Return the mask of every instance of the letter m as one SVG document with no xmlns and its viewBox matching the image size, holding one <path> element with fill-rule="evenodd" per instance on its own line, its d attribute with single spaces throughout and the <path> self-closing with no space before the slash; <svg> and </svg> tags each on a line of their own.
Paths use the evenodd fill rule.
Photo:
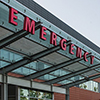
<svg viewBox="0 0 100 100">
<path fill-rule="evenodd" d="M 35 34 L 35 21 L 33 20 L 29 21 L 31 20 L 27 17 L 25 17 L 24 21 L 24 25 L 23 30 L 25 30 L 31 33 L 31 34 Z"/>
</svg>

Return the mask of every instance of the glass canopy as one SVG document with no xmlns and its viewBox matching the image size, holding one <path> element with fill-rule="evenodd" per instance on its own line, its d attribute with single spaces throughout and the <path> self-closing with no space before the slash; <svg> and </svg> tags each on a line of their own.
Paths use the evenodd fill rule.
<svg viewBox="0 0 100 100">
<path fill-rule="evenodd" d="M 52 30 L 52 28 L 48 27 L 50 24 L 50 22 L 49 22 L 43 18 L 33 12 L 29 10 L 27 13 L 30 17 L 32 17 L 35 22 L 35 23 L 42 22 L 42 24 L 35 28 L 35 35 L 33 35 L 30 33 L 29 33 L 25 36 L 22 37 L 17 40 L 16 40 L 8 45 L 1 47 L 0 52 L 0 72 L 1 74 L 8 73 L 16 73 L 24 76 L 22 77 L 30 80 L 33 79 L 39 79 L 44 80 L 44 83 L 51 84 L 58 84 L 62 85 L 66 84 L 66 85 L 74 82 L 80 81 L 79 85 L 80 83 L 81 85 L 81 80 L 85 80 L 88 81 L 86 79 L 94 75 L 97 75 L 100 71 L 99 64 L 100 66 L 100 54 L 99 54 L 82 43 L 69 35 L 69 34 L 64 32 L 58 28 L 55 25 Z M 11 24 L 8 22 L 9 16 L 9 9 L 10 7 L 0 2 L 0 41 L 5 40 L 6 41 L 8 37 L 19 32 L 23 29 L 24 16 L 26 16 L 24 14 L 20 13 L 17 14 L 18 18 L 19 19 L 15 21 L 18 23 L 18 26 L 15 26 Z M 70 46 L 68 43 L 65 51 L 60 48 L 59 46 L 59 42 L 64 36 L 67 40 L 67 41 L 71 40 L 71 44 L 72 43 L 76 45 L 72 48 L 74 49 L 73 51 L 74 55 L 70 54 L 69 51 Z M 57 46 L 50 44 L 50 39 L 51 31 L 53 31 L 57 34 L 57 38 L 56 43 L 57 41 Z M 45 41 L 41 39 L 40 38 L 40 30 L 41 26 L 44 26 L 48 28 L 49 29 L 44 32 L 48 35 L 45 36 L 47 40 Z M 77 47 L 79 47 L 83 49 L 82 53 L 82 57 L 81 59 L 77 57 L 76 56 Z M 10 5 L 15 5 L 15 8 L 20 11 L 23 10 L 22 6 L 18 7 L 18 3 L 16 1 L 12 2 L 14 1 L 10 2 L 13 3 Z M 88 62 L 84 61 L 83 56 L 86 51 L 91 55 L 87 58 Z M 95 56 L 93 63 L 94 64 L 90 64 L 91 60 L 90 56 L 92 55 L 93 56 Z M 38 21 L 37 16 L 41 18 L 41 20 L 39 20 Z M 59 35 L 59 29 L 61 32 Z"/>
</svg>

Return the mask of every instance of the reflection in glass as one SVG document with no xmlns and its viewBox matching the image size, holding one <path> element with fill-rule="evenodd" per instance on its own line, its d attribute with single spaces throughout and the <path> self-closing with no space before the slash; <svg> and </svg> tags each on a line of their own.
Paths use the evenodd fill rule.
<svg viewBox="0 0 100 100">
<path fill-rule="evenodd" d="M 14 60 L 17 61 L 22 59 L 22 56 L 18 55 L 19 54 L 14 54 Z"/>
<path fill-rule="evenodd" d="M 11 61 L 12 62 L 17 61 L 22 59 L 22 56 L 20 55 L 7 50 L 1 49 L 0 52 L 0 58 L 7 61 Z"/>
<path fill-rule="evenodd" d="M 2 61 L 0 61 L 0 69 L 1 67 L 5 67 L 5 66 L 9 65 L 9 63 Z"/>
<path fill-rule="evenodd" d="M 43 92 L 38 92 L 38 98 L 45 98 L 46 96 L 47 95 Z"/>
<path fill-rule="evenodd" d="M 31 89 L 27 90 L 29 89 L 20 89 L 20 94 L 21 98 L 20 96 L 21 100 L 52 100 L 52 93 L 44 92 L 33 90 L 29 90 Z"/>
<path fill-rule="evenodd" d="M 28 89 L 20 89 L 20 95 L 23 96 L 29 96 L 29 94 Z"/>
<path fill-rule="evenodd" d="M 83 83 L 79 85 L 79 87 L 85 89 L 90 90 L 96 92 L 98 92 L 98 83 L 94 81 L 90 81 Z"/>
<path fill-rule="evenodd" d="M 33 90 L 30 90 L 29 93 L 30 96 L 33 97 L 38 97 L 38 92 Z"/>
<path fill-rule="evenodd" d="M 1 52 L 1 58 L 5 59 L 6 60 L 10 59 L 9 58 L 9 52 L 5 50 L 2 49 Z"/>
<path fill-rule="evenodd" d="M 50 93 L 46 93 L 46 98 L 48 99 L 52 99 L 52 94 Z"/>
</svg>

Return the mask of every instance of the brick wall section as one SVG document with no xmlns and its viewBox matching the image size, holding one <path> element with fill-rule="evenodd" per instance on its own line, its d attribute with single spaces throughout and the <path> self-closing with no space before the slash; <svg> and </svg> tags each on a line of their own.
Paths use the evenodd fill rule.
<svg viewBox="0 0 100 100">
<path fill-rule="evenodd" d="M 53 84 L 53 86 L 62 86 L 59 84 Z"/>
<path fill-rule="evenodd" d="M 18 77 L 24 77 L 24 75 L 17 74 L 15 73 L 9 72 L 8 74 L 9 76 Z"/>
<path fill-rule="evenodd" d="M 100 78 L 95 79 L 92 81 L 95 81 L 99 83 L 100 83 Z M 98 73 L 96 74 L 90 76 L 99 75 L 100 75 L 100 73 Z"/>
<path fill-rule="evenodd" d="M 70 88 L 70 100 L 100 100 L 100 93 L 98 93 L 86 90 L 75 87 L 71 87 L 73 88 Z"/>
<path fill-rule="evenodd" d="M 36 79 L 35 79 L 32 81 L 39 82 L 46 82 L 44 80 Z"/>
<path fill-rule="evenodd" d="M 55 93 L 54 94 L 54 100 L 66 100 L 65 97 L 66 97 L 65 94 Z"/>
<path fill-rule="evenodd" d="M 8 74 L 9 76 L 18 77 L 24 77 L 24 75 L 17 74 L 15 73 L 9 72 Z M 44 80 L 36 79 L 34 79 L 34 81 L 39 82 L 44 82 Z"/>
<path fill-rule="evenodd" d="M 98 78 L 96 79 L 92 80 L 100 83 L 100 78 Z"/>
</svg>

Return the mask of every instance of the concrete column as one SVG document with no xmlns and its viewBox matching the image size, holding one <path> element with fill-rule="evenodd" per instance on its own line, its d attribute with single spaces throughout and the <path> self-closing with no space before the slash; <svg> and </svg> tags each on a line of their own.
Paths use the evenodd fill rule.
<svg viewBox="0 0 100 100">
<path fill-rule="evenodd" d="M 3 75 L 3 79 L 1 80 L 3 80 L 3 84 L 1 86 L 1 100 L 8 100 L 8 88 L 7 79 L 7 75 Z"/>
<path fill-rule="evenodd" d="M 69 100 L 69 89 L 70 88 L 66 89 L 66 100 Z"/>
<path fill-rule="evenodd" d="M 100 94 L 100 83 L 98 83 L 98 91 Z"/>
</svg>

